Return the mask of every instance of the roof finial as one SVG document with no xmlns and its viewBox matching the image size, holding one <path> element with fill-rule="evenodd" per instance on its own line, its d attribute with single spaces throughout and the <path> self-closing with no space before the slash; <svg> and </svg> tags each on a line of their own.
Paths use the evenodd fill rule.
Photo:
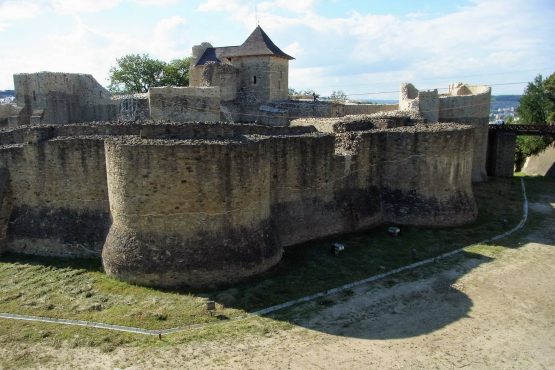
<svg viewBox="0 0 555 370">
<path fill-rule="evenodd" d="M 256 25 L 259 26 L 260 26 L 260 22 L 258 20 L 258 5 L 255 0 L 254 5 L 254 16 L 256 19 Z"/>
<path fill-rule="evenodd" d="M 257 10 L 257 0 L 254 0 L 254 4 L 255 16 L 257 26 L 259 26 L 259 20 Z"/>
</svg>

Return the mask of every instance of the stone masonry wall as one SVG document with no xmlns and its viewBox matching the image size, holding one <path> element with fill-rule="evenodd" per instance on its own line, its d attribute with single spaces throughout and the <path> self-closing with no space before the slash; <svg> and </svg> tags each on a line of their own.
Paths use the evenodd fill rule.
<svg viewBox="0 0 555 370">
<path fill-rule="evenodd" d="M 164 120 L 180 122 L 193 121 L 216 122 L 220 120 L 220 91 L 219 87 L 154 87 L 149 89 L 149 99 L 151 120 Z"/>
<path fill-rule="evenodd" d="M 270 221 L 270 183 L 268 153 L 263 142 L 217 142 L 197 141 L 168 143 L 162 140 L 143 140 L 111 140 L 106 144 L 111 211 L 113 222 L 103 250 L 103 261 L 107 272 L 124 280 L 146 285 L 176 286 L 185 284 L 203 286 L 218 281 L 232 282 L 265 270 L 279 261 L 283 250 L 275 240 L 275 232 Z"/>
<path fill-rule="evenodd" d="M 486 167 L 489 113 L 491 97 L 491 88 L 487 86 L 479 86 L 456 83 L 450 85 L 447 94 L 438 95 L 437 90 L 429 91 L 419 91 L 411 84 L 402 84 L 401 87 L 399 108 L 403 110 L 411 110 L 419 112 L 430 122 L 455 122 L 472 126 L 474 130 L 474 147 L 472 155 L 473 162 L 472 179 L 475 183 L 487 180 Z"/>
<path fill-rule="evenodd" d="M 12 194 L 9 226 L 7 230 L 8 250 L 22 253 L 71 257 L 98 257 L 110 223 L 108 204 L 103 140 L 82 138 L 56 138 L 48 141 L 30 133 L 24 143 L 4 147 L 0 152 L 0 165 L 9 172 L 8 190 Z"/>
<path fill-rule="evenodd" d="M 110 100 L 111 94 L 99 84 L 91 75 L 70 73 L 40 72 L 36 73 L 14 74 L 14 82 L 17 106 L 24 108 L 18 120 L 20 124 L 40 123 L 47 124 L 62 124 L 74 122 L 83 122 L 114 119 L 116 115 L 116 105 Z"/>
<path fill-rule="evenodd" d="M 253 125 L 191 124 L 117 124 L 63 125 L 0 132 L 0 189 L 3 193 L 0 221 L 10 218 L 9 225 L 0 239 L 7 240 L 7 250 L 32 254 L 70 256 L 98 256 L 101 251 L 106 273 L 127 281 L 151 286 L 204 286 L 235 281 L 264 271 L 279 262 L 284 247 L 335 234 L 357 231 L 385 222 L 415 225 L 450 226 L 472 221 L 477 213 L 470 184 L 472 139 L 472 128 L 455 124 L 425 125 L 327 133 L 315 132 L 314 127 L 269 127 Z"/>
<path fill-rule="evenodd" d="M 350 115 L 371 114 L 381 112 L 387 112 L 394 111 L 399 109 L 399 104 L 345 104 L 343 109 L 344 115 Z"/>
<path fill-rule="evenodd" d="M 488 139 L 487 170 L 489 175 L 497 177 L 513 177 L 514 171 L 514 160 L 516 144 L 516 134 L 511 132 L 499 132 L 490 132 Z"/>
<path fill-rule="evenodd" d="M 491 102 L 491 88 L 487 86 L 479 86 L 465 85 L 460 83 L 451 85 L 449 93 L 445 95 L 440 96 L 439 103 L 439 114 L 438 118 L 439 122 L 456 122 L 472 126 L 474 129 L 474 136 L 473 163 L 472 179 L 475 183 L 487 180 L 486 165 L 487 155 L 489 114 Z M 455 95 L 465 93 L 469 95 Z"/>
</svg>

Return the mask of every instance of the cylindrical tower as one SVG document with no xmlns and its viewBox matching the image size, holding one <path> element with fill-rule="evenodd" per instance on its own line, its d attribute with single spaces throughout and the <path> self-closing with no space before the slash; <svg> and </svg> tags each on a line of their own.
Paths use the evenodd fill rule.
<svg viewBox="0 0 555 370">
<path fill-rule="evenodd" d="M 103 250 L 103 265 L 108 274 L 129 282 L 152 286 L 188 286 L 199 287 L 231 282 L 265 271 L 280 260 L 282 252 L 270 225 L 270 165 L 264 141 L 233 140 L 211 141 L 205 140 L 191 141 L 135 139 L 116 139 L 106 142 L 106 156 L 109 198 L 113 222 Z"/>
</svg>

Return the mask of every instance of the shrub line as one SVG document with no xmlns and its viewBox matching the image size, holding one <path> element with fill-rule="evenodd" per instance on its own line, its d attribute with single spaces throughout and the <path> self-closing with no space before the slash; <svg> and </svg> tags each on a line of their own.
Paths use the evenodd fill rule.
<svg viewBox="0 0 555 370">
<path fill-rule="evenodd" d="M 524 179 L 520 178 L 523 198 L 522 212 L 523 212 L 520 222 L 513 228 L 503 233 L 467 246 L 430 258 L 407 265 L 373 276 L 324 291 L 292 300 L 256 311 L 241 317 L 221 322 L 204 324 L 194 324 L 183 327 L 179 327 L 159 330 L 125 326 L 80 320 L 76 320 L 44 317 L 6 313 L 0 313 L 0 318 L 7 319 L 28 321 L 87 327 L 138 334 L 159 336 L 194 329 L 201 329 L 205 327 L 239 321 L 258 316 L 261 316 L 288 308 L 298 304 L 308 302 L 378 280 L 425 265 L 453 256 L 472 246 L 489 243 L 506 237 L 521 229 L 526 223 L 528 219 L 528 201 Z"/>
</svg>

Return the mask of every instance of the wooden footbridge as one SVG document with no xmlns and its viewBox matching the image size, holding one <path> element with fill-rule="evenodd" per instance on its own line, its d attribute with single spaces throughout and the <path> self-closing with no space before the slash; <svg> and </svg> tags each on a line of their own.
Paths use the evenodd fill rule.
<svg viewBox="0 0 555 370">
<path fill-rule="evenodd" d="M 555 124 L 553 123 L 548 125 L 542 124 L 515 124 L 493 125 L 489 125 L 489 133 L 502 132 L 506 132 L 513 133 L 517 135 L 522 135 L 551 136 L 555 136 Z"/>
</svg>

